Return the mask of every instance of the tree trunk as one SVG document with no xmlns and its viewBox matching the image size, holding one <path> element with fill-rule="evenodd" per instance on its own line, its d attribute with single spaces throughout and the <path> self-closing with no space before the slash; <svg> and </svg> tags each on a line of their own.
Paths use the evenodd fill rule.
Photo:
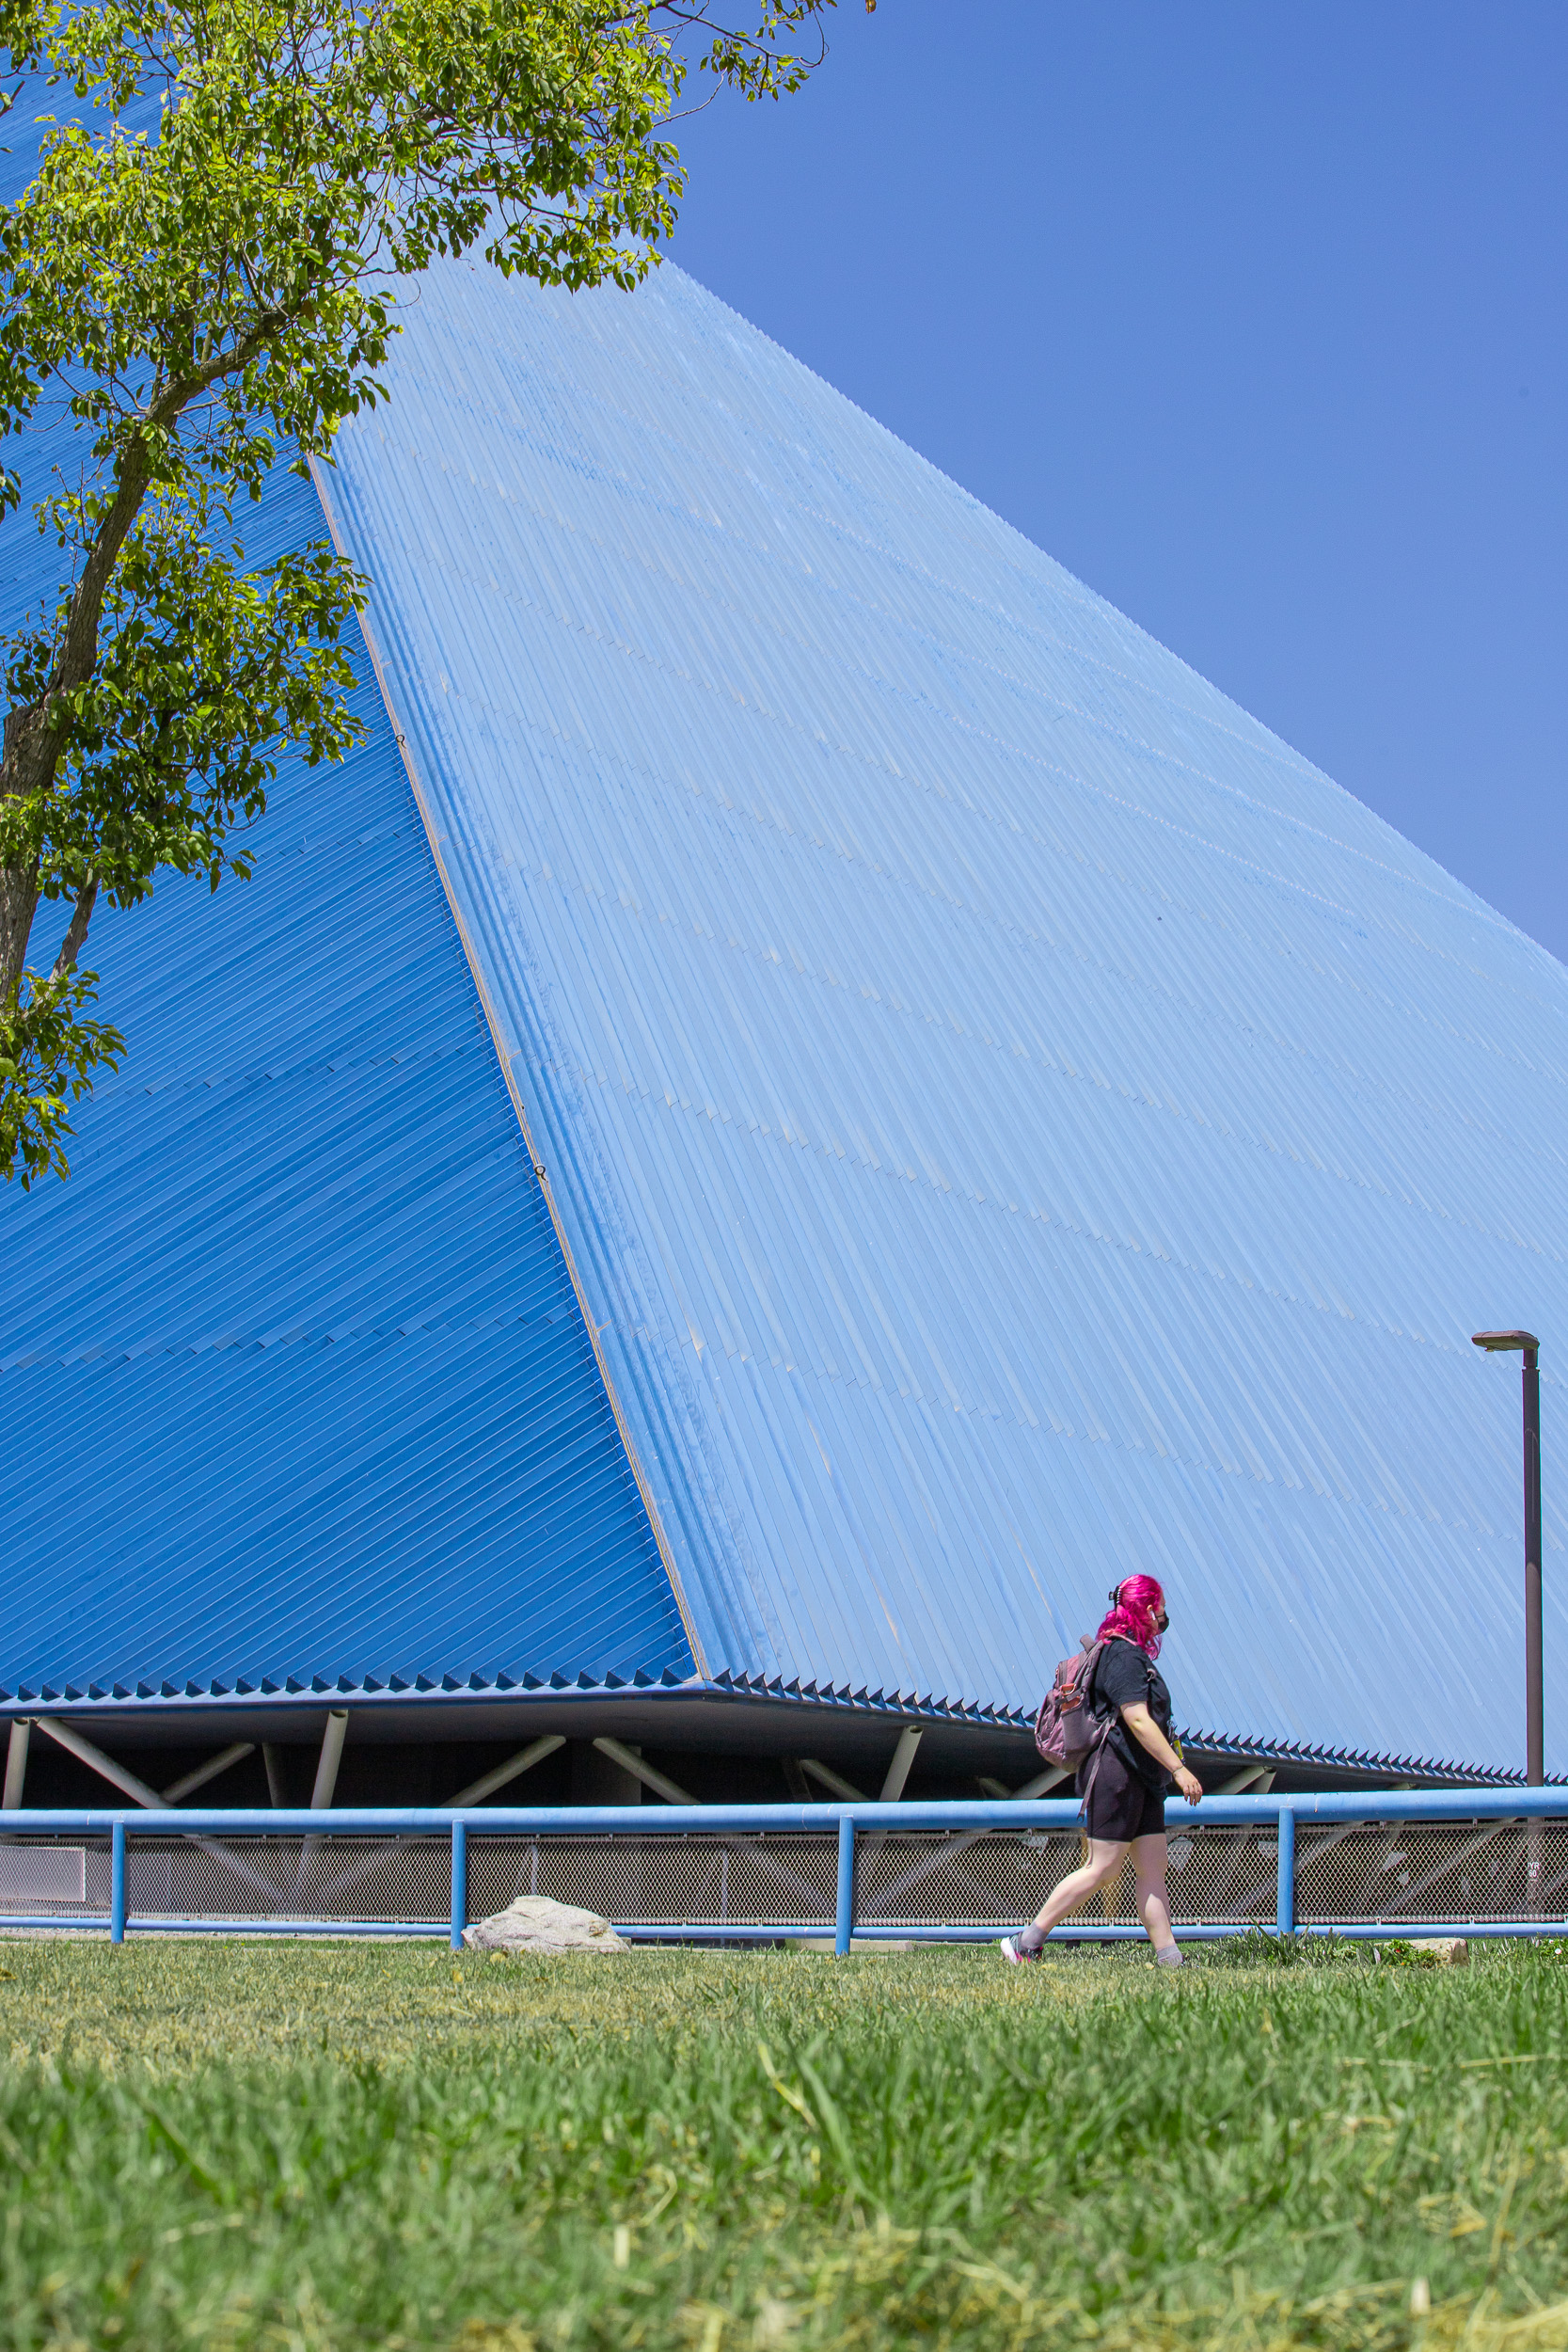
<svg viewBox="0 0 1568 2352">
<path fill-rule="evenodd" d="M 74 592 L 48 688 L 38 703 L 14 708 L 6 715 L 0 768 L 0 799 L 46 799 L 70 739 L 68 730 L 52 724 L 55 698 L 88 681 L 96 667 L 103 604 L 116 564 L 151 484 L 152 466 L 146 430 L 167 431 L 195 397 L 250 363 L 307 306 L 266 313 L 238 345 L 166 387 L 128 440 L 119 457 L 114 498 L 99 523 Z M 15 1009 L 30 934 L 40 895 L 37 859 L 28 866 L 0 868 L 0 1011 Z M 86 937 L 99 886 L 96 876 L 82 889 L 55 969 L 56 977 L 72 967 Z"/>
<path fill-rule="evenodd" d="M 73 968 L 87 937 L 99 889 L 99 877 L 94 872 L 88 878 L 78 896 L 74 910 L 51 977 L 51 981 L 56 983 L 65 978 Z"/>
<path fill-rule="evenodd" d="M 103 599 L 116 563 L 150 484 L 150 469 L 144 442 L 134 439 L 122 457 L 115 496 L 97 531 L 74 593 L 48 688 L 40 701 L 14 708 L 6 715 L 0 770 L 0 800 L 47 798 L 68 742 L 67 731 L 51 723 L 55 697 L 89 680 L 95 668 Z M 0 1008 L 13 1009 L 18 996 L 29 937 L 40 897 L 38 859 L 29 866 L 0 868 Z M 85 940 L 98 889 L 95 877 L 78 898 L 56 973 L 71 968 Z"/>
<path fill-rule="evenodd" d="M 37 858 L 27 865 L 0 868 L 0 1010 L 14 1008 L 24 966 L 27 943 L 40 895 Z M 34 771 L 33 746 L 41 731 L 42 712 L 36 705 L 8 712 L 5 722 L 3 760 L 0 764 L 0 792 L 6 797 L 19 796 L 27 790 L 26 778 Z"/>
</svg>

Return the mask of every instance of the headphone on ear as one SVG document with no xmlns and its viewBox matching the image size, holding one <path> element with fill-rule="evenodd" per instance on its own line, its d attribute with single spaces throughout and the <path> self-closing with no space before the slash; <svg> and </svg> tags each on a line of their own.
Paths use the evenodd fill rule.
<svg viewBox="0 0 1568 2352">
<path fill-rule="evenodd" d="M 1118 1610 L 1121 1606 L 1121 1596 L 1125 1582 L 1132 1580 L 1124 1580 L 1122 1583 L 1118 1583 L 1111 1588 L 1108 1597 L 1113 1608 Z M 1168 1617 L 1163 1609 L 1160 1617 L 1155 1620 L 1156 1631 L 1164 1631 L 1168 1625 Z"/>
</svg>

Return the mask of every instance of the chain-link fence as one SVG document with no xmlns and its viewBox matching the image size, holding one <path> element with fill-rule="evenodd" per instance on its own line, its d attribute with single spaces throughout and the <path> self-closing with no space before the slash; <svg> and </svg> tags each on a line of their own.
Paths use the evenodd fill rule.
<svg viewBox="0 0 1568 2352">
<path fill-rule="evenodd" d="M 1533 1819 L 1311 1824 L 1299 1828 L 1295 1861 L 1297 1919 L 1330 1926 L 1433 1919 L 1478 1924 L 1560 1915 L 1568 1906 L 1568 1820 Z"/>
<path fill-rule="evenodd" d="M 450 1913 L 451 1841 L 441 1836 L 363 1837 L 326 1834 L 307 1837 L 138 1836 L 127 1842 L 125 1903 L 132 1918 L 237 1924 L 325 1920 L 379 1925 L 444 1924 Z M 88 1924 L 108 1918 L 111 1901 L 111 1840 L 102 1839 L 8 1840 L 0 1847 L 0 1915 L 22 1919 L 36 1915 Z"/>
<path fill-rule="evenodd" d="M 836 1918 L 837 1831 L 624 1831 L 491 1835 L 470 1822 L 467 1847 L 467 1917 L 483 1918 L 531 1894 L 580 1905 L 627 1927 L 831 1931 Z M 244 1927 L 277 1923 L 441 1930 L 451 1918 L 451 1840 L 446 1834 L 171 1835 L 150 1828 L 127 1837 L 124 1906 L 132 1921 Z M 1300 1927 L 1526 1924 L 1568 1913 L 1568 1819 L 1302 1822 L 1294 1854 L 1295 1920 Z M 862 1830 L 854 1842 L 854 1922 L 864 1930 L 1003 1929 L 1031 1917 L 1083 1856 L 1075 1827 L 1007 1828 Z M 1275 1923 L 1278 1883 L 1278 1827 L 1267 1818 L 1233 1827 L 1196 1821 L 1174 1831 L 1168 1842 L 1168 1888 L 1178 1926 L 1226 1929 Z M 102 1925 L 111 1913 L 111 1839 L 106 1836 L 0 1839 L 0 1918 Z M 1131 1867 L 1074 1915 L 1080 1931 L 1135 1925 Z"/>
<path fill-rule="evenodd" d="M 1078 1867 L 1085 1851 L 1080 1832 L 1072 1828 L 1053 1830 L 867 1834 L 857 1844 L 857 1921 L 867 1927 L 1005 1926 L 1034 1916 L 1064 1877 Z M 1180 1833 L 1167 1843 L 1167 1880 L 1174 1915 L 1181 1925 L 1245 1925 L 1274 1920 L 1277 1883 L 1277 1834 L 1271 1823 L 1262 1829 L 1216 1827 Z M 1079 1926 L 1132 1924 L 1136 1920 L 1131 1863 L 1117 1881 L 1106 1884 L 1074 1917 Z"/>
</svg>

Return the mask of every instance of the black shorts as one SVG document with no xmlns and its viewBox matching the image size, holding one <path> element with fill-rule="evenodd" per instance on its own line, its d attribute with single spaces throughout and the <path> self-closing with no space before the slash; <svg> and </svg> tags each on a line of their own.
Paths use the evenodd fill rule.
<svg viewBox="0 0 1568 2352">
<path fill-rule="evenodd" d="M 1165 1835 L 1165 1788 L 1152 1788 L 1107 1743 L 1097 1759 L 1091 1758 L 1079 1768 L 1078 1791 L 1081 1798 L 1086 1783 L 1090 1788 L 1087 1807 L 1087 1833 L 1091 1838 L 1128 1843 L 1141 1837 Z"/>
</svg>

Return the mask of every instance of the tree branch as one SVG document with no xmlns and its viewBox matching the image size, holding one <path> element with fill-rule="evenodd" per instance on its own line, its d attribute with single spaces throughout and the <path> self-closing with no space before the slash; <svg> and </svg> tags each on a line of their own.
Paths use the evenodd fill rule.
<svg viewBox="0 0 1568 2352">
<path fill-rule="evenodd" d="M 99 889 L 99 877 L 95 874 L 90 875 L 78 896 L 73 913 L 50 977 L 52 985 L 63 980 L 74 967 L 87 934 Z"/>
<path fill-rule="evenodd" d="M 138 428 L 127 445 L 114 499 L 92 542 L 74 594 L 60 653 L 50 682 L 48 700 L 87 680 L 94 669 L 103 597 L 112 570 L 152 482 L 152 467 L 144 431 Z M 203 391 L 262 354 L 282 326 L 292 322 L 285 311 L 264 312 L 240 342 L 173 382 L 148 409 L 143 424 L 162 428 L 169 424 Z"/>
</svg>

